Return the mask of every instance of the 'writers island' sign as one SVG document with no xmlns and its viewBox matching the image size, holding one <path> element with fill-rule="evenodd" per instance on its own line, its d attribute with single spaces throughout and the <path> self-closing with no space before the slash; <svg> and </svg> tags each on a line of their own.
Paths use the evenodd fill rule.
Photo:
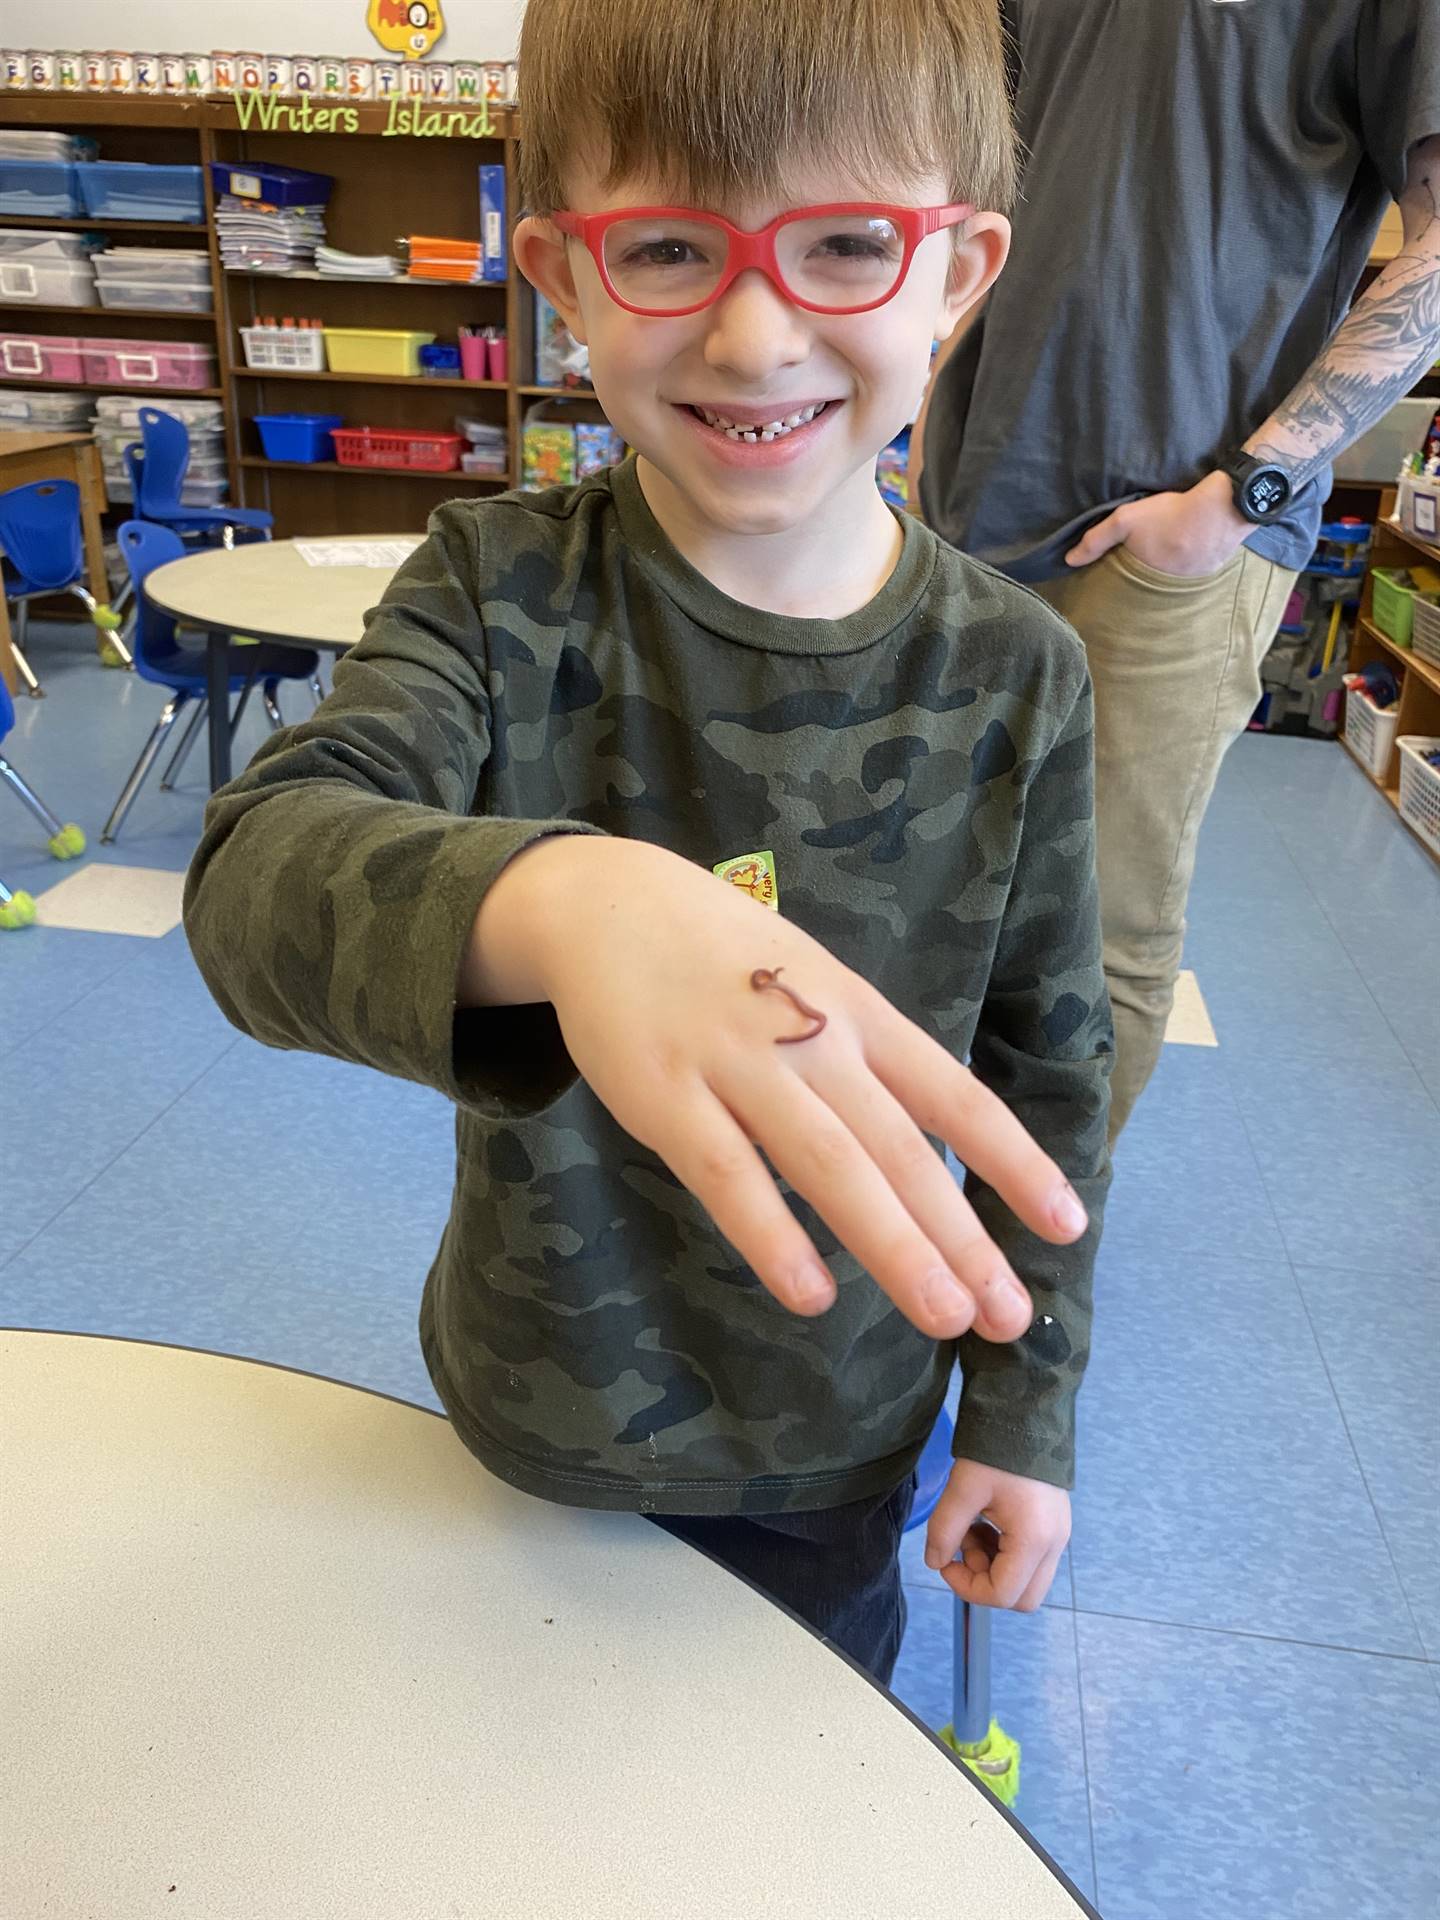
<svg viewBox="0 0 1440 1920">
<path fill-rule="evenodd" d="M 248 132 L 253 122 L 259 132 L 340 133 L 360 133 L 361 116 L 355 105 L 313 105 L 308 95 L 292 101 L 256 91 L 247 91 L 233 96 L 240 129 Z M 497 132 L 486 102 L 471 111 L 427 107 L 417 102 L 404 102 L 397 96 L 391 96 L 381 136 L 489 138 Z"/>
</svg>

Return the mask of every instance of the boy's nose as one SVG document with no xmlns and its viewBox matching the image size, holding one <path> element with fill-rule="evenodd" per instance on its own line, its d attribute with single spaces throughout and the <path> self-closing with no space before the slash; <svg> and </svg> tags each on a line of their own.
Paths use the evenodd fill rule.
<svg viewBox="0 0 1440 1920">
<path fill-rule="evenodd" d="M 781 366 L 794 365 L 808 358 L 812 349 L 811 317 L 784 297 L 761 270 L 752 268 L 741 274 L 708 312 L 709 324 L 705 350 L 706 364 L 731 370 L 743 377 L 757 379 Z"/>
</svg>

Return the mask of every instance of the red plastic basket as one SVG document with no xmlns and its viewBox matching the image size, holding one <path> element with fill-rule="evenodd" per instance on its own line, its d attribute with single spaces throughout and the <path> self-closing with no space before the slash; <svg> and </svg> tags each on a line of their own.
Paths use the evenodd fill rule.
<svg viewBox="0 0 1440 1920">
<path fill-rule="evenodd" d="M 463 437 L 454 433 L 424 433 L 384 431 L 368 428 L 336 428 L 332 433 L 337 463 L 349 466 L 396 467 L 434 471 L 447 471 L 458 468 Z"/>
</svg>

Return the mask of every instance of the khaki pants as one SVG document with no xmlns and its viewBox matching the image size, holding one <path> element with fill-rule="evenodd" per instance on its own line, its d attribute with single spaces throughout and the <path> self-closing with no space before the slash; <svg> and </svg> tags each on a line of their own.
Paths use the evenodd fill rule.
<svg viewBox="0 0 1440 1920">
<path fill-rule="evenodd" d="M 1244 548 L 1221 570 L 1194 578 L 1178 578 L 1141 563 L 1121 545 L 1081 572 L 1043 583 L 1038 589 L 1077 630 L 1086 648 L 1095 691 L 1097 841 L 1105 967 L 1115 1017 L 1116 1059 L 1112 1085 L 1111 1142 L 1119 1135 L 1159 1059 L 1180 961 L 1199 829 L 1225 753 L 1248 721 L 1261 695 L 1259 669 L 1280 622 L 1296 576 Z"/>
</svg>

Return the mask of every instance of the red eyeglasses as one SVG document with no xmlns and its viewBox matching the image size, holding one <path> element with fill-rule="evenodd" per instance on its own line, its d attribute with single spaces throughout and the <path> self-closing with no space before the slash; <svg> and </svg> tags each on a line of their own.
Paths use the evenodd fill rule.
<svg viewBox="0 0 1440 1920">
<path fill-rule="evenodd" d="M 822 314 L 855 314 L 884 305 L 903 285 L 918 245 L 931 234 L 965 221 L 975 210 L 970 204 L 918 209 L 870 203 L 841 203 L 792 209 L 760 229 L 747 232 L 716 215 L 679 207 L 639 207 L 589 215 L 558 212 L 549 217 L 560 232 L 583 241 L 594 259 L 609 296 L 628 311 L 646 317 L 675 317 L 697 312 L 717 301 L 739 275 L 752 268 L 762 271 L 785 298 L 803 309 Z"/>
</svg>

